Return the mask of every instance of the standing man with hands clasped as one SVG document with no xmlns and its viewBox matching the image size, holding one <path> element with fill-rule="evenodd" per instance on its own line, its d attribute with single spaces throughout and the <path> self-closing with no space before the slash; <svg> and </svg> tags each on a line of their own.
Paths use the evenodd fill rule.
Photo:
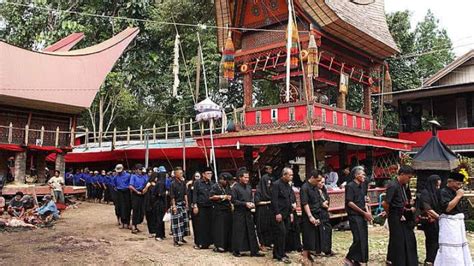
<svg viewBox="0 0 474 266">
<path fill-rule="evenodd" d="M 349 266 L 356 265 L 367 265 L 368 259 L 368 222 L 371 222 L 373 219 L 372 215 L 368 208 L 366 200 L 367 192 L 367 183 L 365 182 L 366 176 L 363 166 L 355 166 L 351 172 L 351 176 L 353 176 L 353 180 L 346 185 L 345 190 L 345 206 L 348 217 L 349 223 L 353 238 L 353 242 L 345 259 L 344 264 Z"/>
<path fill-rule="evenodd" d="M 464 191 L 462 188 L 464 177 L 462 174 L 453 171 L 448 178 L 446 187 L 442 188 L 440 191 L 440 202 L 442 215 L 440 215 L 439 224 L 439 247 L 434 264 L 435 266 L 450 265 L 465 266 L 473 264 L 466 235 L 464 219 L 464 208 L 461 202 L 464 195 Z"/>
<path fill-rule="evenodd" d="M 181 167 L 176 167 L 174 171 L 174 178 L 171 184 L 170 191 L 171 207 L 172 211 L 171 220 L 171 226 L 173 234 L 174 246 L 180 246 L 185 243 L 187 243 L 184 237 L 190 235 L 189 225 L 189 221 L 187 213 L 188 205 L 188 200 L 186 192 L 186 186 L 185 182 L 183 178 L 183 171 Z"/>
<path fill-rule="evenodd" d="M 213 244 L 212 237 L 212 202 L 210 196 L 212 183 L 211 182 L 212 174 L 212 170 L 210 167 L 206 167 L 202 172 L 202 178 L 195 181 L 192 200 L 194 217 L 195 219 L 196 228 L 194 228 L 195 249 L 208 249 L 211 244 Z"/>
<path fill-rule="evenodd" d="M 273 183 L 272 188 L 272 198 L 271 203 L 276 223 L 275 224 L 275 230 L 274 234 L 275 238 L 273 252 L 273 258 L 284 263 L 291 263 L 285 252 L 285 244 L 290 224 L 294 218 L 292 213 L 293 205 L 296 201 L 293 191 L 289 183 L 293 178 L 293 170 L 285 166 L 282 171 L 282 177 Z"/>
</svg>

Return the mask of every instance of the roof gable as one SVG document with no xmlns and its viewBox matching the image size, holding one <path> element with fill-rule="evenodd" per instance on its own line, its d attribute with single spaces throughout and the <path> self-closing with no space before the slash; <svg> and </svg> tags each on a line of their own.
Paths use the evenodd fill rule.
<svg viewBox="0 0 474 266">
<path fill-rule="evenodd" d="M 452 62 L 442 69 L 424 81 L 423 87 L 429 87 L 435 85 L 435 83 L 439 81 L 453 72 L 460 67 L 471 61 L 474 57 L 474 49 L 471 50 L 465 54 L 457 58 Z"/>
</svg>

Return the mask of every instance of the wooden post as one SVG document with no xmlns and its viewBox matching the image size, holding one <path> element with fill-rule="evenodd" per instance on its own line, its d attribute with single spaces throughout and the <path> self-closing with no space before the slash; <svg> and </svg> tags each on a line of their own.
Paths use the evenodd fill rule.
<svg viewBox="0 0 474 266">
<path fill-rule="evenodd" d="M 253 80 L 252 73 L 251 71 L 247 71 L 243 76 L 243 80 L 244 98 L 244 104 L 245 106 L 252 107 L 253 85 Z"/>
<path fill-rule="evenodd" d="M 165 126 L 165 140 L 168 140 L 168 123 L 166 123 Z"/>
<path fill-rule="evenodd" d="M 154 123 L 152 132 L 153 136 L 153 142 L 156 142 L 156 126 Z"/>
<path fill-rule="evenodd" d="M 86 147 L 88 145 L 89 139 L 88 140 L 89 131 L 87 127 L 85 130 L 85 141 Z"/>
<path fill-rule="evenodd" d="M 8 143 L 10 144 L 12 143 L 13 129 L 13 125 L 10 121 L 8 132 Z"/>
<path fill-rule="evenodd" d="M 73 127 L 71 128 L 70 139 L 70 147 L 74 147 L 75 143 L 74 140 L 75 142 L 75 128 Z"/>
<path fill-rule="evenodd" d="M 372 112 L 371 107 L 371 95 L 370 86 L 366 85 L 364 85 L 363 90 L 363 112 L 366 116 L 367 115 L 371 116 Z"/>
<path fill-rule="evenodd" d="M 178 130 L 179 138 L 182 139 L 182 133 L 181 122 L 182 121 L 178 120 Z"/>
<path fill-rule="evenodd" d="M 131 143 L 130 142 L 130 127 L 127 127 L 127 144 Z"/>
<path fill-rule="evenodd" d="M 190 118 L 189 127 L 190 135 L 192 138 L 193 134 L 193 124 L 192 126 L 193 122 L 193 120 L 194 119 Z"/>
<path fill-rule="evenodd" d="M 56 128 L 55 139 L 55 147 L 59 147 L 59 137 L 60 131 L 59 127 Z"/>
<path fill-rule="evenodd" d="M 44 136 L 44 126 L 41 127 L 40 136 L 40 141 L 41 145 L 39 146 L 43 146 Z"/>
<path fill-rule="evenodd" d="M 112 147 L 115 147 L 116 143 L 116 137 L 117 131 L 116 127 L 114 127 L 113 132 Z"/>
<path fill-rule="evenodd" d="M 27 125 L 25 125 L 25 145 L 28 145 L 29 131 L 29 126 Z"/>
<path fill-rule="evenodd" d="M 339 93 L 337 99 L 337 108 L 339 108 L 345 110 L 346 110 L 346 94 L 344 93 Z"/>
</svg>

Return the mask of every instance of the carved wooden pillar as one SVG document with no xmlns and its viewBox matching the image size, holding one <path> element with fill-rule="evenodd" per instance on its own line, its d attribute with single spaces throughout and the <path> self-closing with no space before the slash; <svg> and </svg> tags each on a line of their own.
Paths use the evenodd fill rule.
<svg viewBox="0 0 474 266">
<path fill-rule="evenodd" d="M 56 170 L 60 171 L 60 175 L 61 177 L 65 177 L 65 154 L 61 153 L 57 153 L 56 156 L 55 166 L 55 170 Z"/>
<path fill-rule="evenodd" d="M 366 116 L 367 115 L 371 116 L 372 112 L 371 101 L 371 93 L 370 86 L 366 85 L 364 85 L 363 90 L 363 112 Z"/>
<path fill-rule="evenodd" d="M 252 107 L 253 105 L 252 94 L 253 96 L 253 80 L 252 73 L 250 70 L 243 75 L 243 79 L 244 99 L 244 105 L 247 107 Z"/>
<path fill-rule="evenodd" d="M 306 78 L 306 83 L 305 81 L 306 87 L 306 92 L 304 96 L 306 100 L 312 101 L 313 99 L 314 92 L 313 81 L 315 81 L 311 78 Z M 306 65 L 305 63 L 305 68 L 307 68 Z M 303 78 L 305 78 L 304 76 Z"/>
<path fill-rule="evenodd" d="M 308 144 L 304 145 L 305 155 L 305 177 L 307 181 L 311 175 L 312 170 L 316 169 L 315 168 L 314 165 L 314 159 L 313 152 L 312 148 L 311 143 L 306 143 Z"/>
</svg>

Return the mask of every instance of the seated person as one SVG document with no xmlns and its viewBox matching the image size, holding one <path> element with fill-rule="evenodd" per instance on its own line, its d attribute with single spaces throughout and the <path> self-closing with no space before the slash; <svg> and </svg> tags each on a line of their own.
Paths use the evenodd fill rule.
<svg viewBox="0 0 474 266">
<path fill-rule="evenodd" d="M 37 212 L 43 221 L 48 222 L 52 220 L 56 220 L 59 219 L 59 212 L 54 201 L 52 199 L 51 195 L 47 195 L 43 197 L 43 205 L 35 210 L 37 211 Z"/>
<path fill-rule="evenodd" d="M 19 192 L 16 192 L 15 196 L 9 203 L 8 210 L 8 214 L 9 214 L 14 217 L 21 217 L 24 213 L 24 209 L 23 205 L 22 198 L 24 195 L 21 191 L 17 191 Z"/>
<path fill-rule="evenodd" d="M 5 199 L 2 195 L 1 189 L 0 191 L 0 216 L 3 215 L 3 214 L 5 210 Z"/>
</svg>

